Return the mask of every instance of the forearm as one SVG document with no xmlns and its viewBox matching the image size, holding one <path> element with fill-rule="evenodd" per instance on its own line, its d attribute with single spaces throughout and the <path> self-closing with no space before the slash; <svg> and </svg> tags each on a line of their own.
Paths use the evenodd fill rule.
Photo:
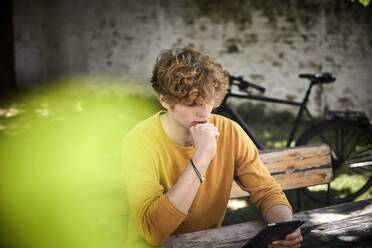
<svg viewBox="0 0 372 248">
<path fill-rule="evenodd" d="M 278 204 L 280 205 L 275 205 L 270 208 L 269 209 L 264 217 L 266 222 L 268 223 L 279 222 L 287 221 L 291 221 L 293 217 L 292 212 L 292 210 L 286 205 Z"/>
<path fill-rule="evenodd" d="M 184 171 L 177 181 L 173 186 L 166 194 L 167 198 L 172 202 L 174 206 L 178 208 L 181 212 L 187 213 L 197 193 L 201 183 L 190 162 Z M 197 163 L 197 167 L 202 176 L 204 175 L 206 170 L 205 166 L 198 164 Z"/>
</svg>

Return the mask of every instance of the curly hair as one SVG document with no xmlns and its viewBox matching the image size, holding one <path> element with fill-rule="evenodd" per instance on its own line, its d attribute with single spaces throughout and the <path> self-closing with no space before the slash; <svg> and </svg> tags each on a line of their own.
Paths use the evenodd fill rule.
<svg viewBox="0 0 372 248">
<path fill-rule="evenodd" d="M 156 60 L 153 71 L 151 80 L 152 86 L 156 92 L 163 95 L 166 102 L 172 107 L 178 103 L 187 105 L 202 104 L 207 100 L 214 100 L 215 107 L 219 106 L 228 90 L 229 84 L 228 76 L 227 72 L 223 70 L 221 65 L 208 55 L 191 47 L 163 50 Z"/>
</svg>

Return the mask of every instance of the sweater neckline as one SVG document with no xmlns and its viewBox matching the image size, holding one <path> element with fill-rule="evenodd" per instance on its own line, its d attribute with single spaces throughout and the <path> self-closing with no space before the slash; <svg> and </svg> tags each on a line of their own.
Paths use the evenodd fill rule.
<svg viewBox="0 0 372 248">
<path fill-rule="evenodd" d="M 193 145 L 187 146 L 183 146 L 177 143 L 170 138 L 166 133 L 161 123 L 160 118 L 161 115 L 166 113 L 168 111 L 164 110 L 160 110 L 157 115 L 157 121 L 160 128 L 161 135 L 165 137 L 168 143 L 177 148 L 178 149 L 188 150 L 192 151 L 194 150 L 194 146 Z"/>
</svg>

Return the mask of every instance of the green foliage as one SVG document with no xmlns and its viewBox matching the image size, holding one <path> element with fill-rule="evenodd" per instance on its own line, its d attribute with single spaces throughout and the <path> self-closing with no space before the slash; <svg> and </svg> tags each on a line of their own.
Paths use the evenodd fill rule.
<svg viewBox="0 0 372 248">
<path fill-rule="evenodd" d="M 365 7 L 366 7 L 370 4 L 371 0 L 358 0 L 359 4 L 360 3 Z M 353 2 L 355 2 L 355 0 L 350 0 Z"/>
<path fill-rule="evenodd" d="M 127 212 L 123 191 L 124 185 L 121 167 L 120 144 L 123 137 L 137 122 L 155 113 L 159 108 L 154 97 L 143 95 L 129 87 L 124 87 L 120 83 L 103 80 L 94 84 L 95 79 L 75 79 L 27 92 L 23 92 L 1 100 L 0 105 L 0 196 L 2 200 L 0 215 L 0 235 L 2 247 L 53 247 L 57 248 L 104 247 L 123 247 L 126 232 Z"/>
</svg>

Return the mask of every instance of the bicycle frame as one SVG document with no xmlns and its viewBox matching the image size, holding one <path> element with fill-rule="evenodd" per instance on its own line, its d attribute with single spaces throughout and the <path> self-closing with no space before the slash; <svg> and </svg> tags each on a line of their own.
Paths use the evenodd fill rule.
<svg viewBox="0 0 372 248">
<path fill-rule="evenodd" d="M 314 83 L 310 83 L 306 93 L 302 101 L 302 102 L 291 101 L 278 98 L 275 98 L 257 95 L 248 94 L 238 94 L 231 92 L 230 89 L 228 93 L 221 104 L 221 108 L 224 108 L 226 112 L 232 116 L 241 126 L 243 129 L 249 136 L 257 147 L 258 149 L 263 150 L 264 146 L 260 143 L 253 133 L 248 127 L 247 125 L 241 118 L 237 112 L 226 104 L 228 98 L 231 97 L 248 99 L 267 102 L 296 106 L 300 108 L 298 112 L 292 129 L 290 134 L 288 138 L 286 147 L 290 147 L 297 129 L 302 117 L 304 110 L 310 119 L 315 126 L 316 124 L 310 112 L 307 107 L 308 100 L 313 84 Z"/>
</svg>

